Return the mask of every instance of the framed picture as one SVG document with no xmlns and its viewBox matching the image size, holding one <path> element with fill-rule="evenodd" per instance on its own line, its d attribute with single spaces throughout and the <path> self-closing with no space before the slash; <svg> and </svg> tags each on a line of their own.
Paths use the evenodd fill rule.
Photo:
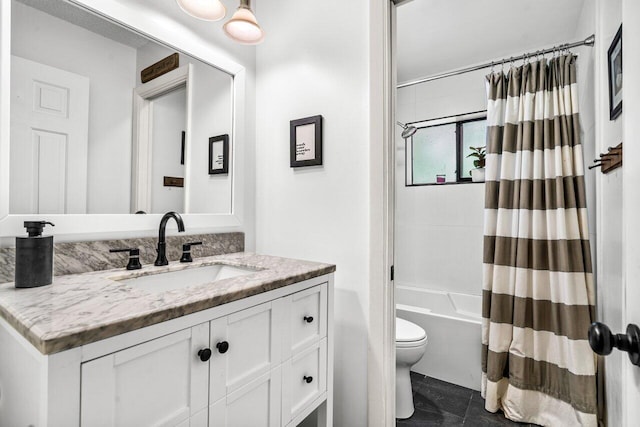
<svg viewBox="0 0 640 427">
<path fill-rule="evenodd" d="M 302 167 L 307 166 L 322 165 L 322 116 L 319 115 L 290 121 L 290 167 Z"/>
<path fill-rule="evenodd" d="M 609 88 L 610 121 L 615 119 L 622 113 L 622 86 L 623 82 L 622 67 L 622 25 L 621 25 L 614 38 L 608 52 L 608 66 Z"/>
<path fill-rule="evenodd" d="M 229 137 L 227 133 L 223 135 L 215 136 L 209 138 L 209 175 L 220 174 L 228 174 L 229 154 Z"/>
</svg>

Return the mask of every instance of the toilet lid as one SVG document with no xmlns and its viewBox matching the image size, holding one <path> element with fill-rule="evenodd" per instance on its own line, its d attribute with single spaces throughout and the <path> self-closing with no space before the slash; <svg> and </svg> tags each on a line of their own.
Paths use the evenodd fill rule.
<svg viewBox="0 0 640 427">
<path fill-rule="evenodd" d="M 426 334 L 424 330 L 419 326 L 413 323 L 406 320 L 400 318 L 396 318 L 396 342 L 406 342 L 419 341 L 425 338 Z"/>
</svg>

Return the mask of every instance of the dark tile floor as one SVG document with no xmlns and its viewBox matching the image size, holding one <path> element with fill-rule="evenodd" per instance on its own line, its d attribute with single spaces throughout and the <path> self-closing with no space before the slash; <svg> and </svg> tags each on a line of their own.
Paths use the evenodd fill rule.
<svg viewBox="0 0 640 427">
<path fill-rule="evenodd" d="M 484 401 L 479 392 L 463 387 L 411 372 L 415 411 L 411 418 L 397 421 L 397 427 L 450 426 L 471 426 L 475 427 L 512 426 L 524 427 L 531 425 L 513 422 L 505 418 L 503 412 L 491 413 L 484 409 Z"/>
</svg>

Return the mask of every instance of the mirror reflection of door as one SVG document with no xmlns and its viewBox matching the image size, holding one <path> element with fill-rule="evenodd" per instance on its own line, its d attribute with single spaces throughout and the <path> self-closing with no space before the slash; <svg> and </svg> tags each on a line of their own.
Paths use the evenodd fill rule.
<svg viewBox="0 0 640 427">
<path fill-rule="evenodd" d="M 10 213 L 67 214 L 86 213 L 87 185 L 87 162 L 89 91 L 89 78 L 16 56 L 11 57 L 11 110 Z"/>
<path fill-rule="evenodd" d="M 151 171 L 151 213 L 162 213 L 170 211 L 182 211 L 184 206 L 184 187 L 170 186 L 165 186 L 164 177 L 184 178 L 185 168 L 181 161 L 184 157 L 182 152 L 182 133 L 186 128 L 186 87 L 183 85 L 152 100 L 152 122 Z"/>
</svg>

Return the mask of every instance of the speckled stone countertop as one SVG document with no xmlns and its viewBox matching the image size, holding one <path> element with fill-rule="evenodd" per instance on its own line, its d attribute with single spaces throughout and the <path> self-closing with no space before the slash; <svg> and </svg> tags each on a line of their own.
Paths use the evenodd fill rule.
<svg viewBox="0 0 640 427">
<path fill-rule="evenodd" d="M 0 315 L 43 354 L 50 354 L 69 349 L 209 308 L 282 287 L 304 280 L 334 272 L 334 265 L 247 253 L 235 253 L 196 259 L 190 264 L 174 262 L 165 267 L 144 266 L 141 270 L 128 271 L 124 269 L 101 271 L 55 277 L 52 285 L 28 289 L 16 289 L 12 283 L 0 284 Z M 254 273 L 217 281 L 213 284 L 198 285 L 164 292 L 150 292 L 119 281 L 128 278 L 198 267 L 214 264 L 223 264 L 250 268 L 258 270 Z"/>
</svg>

